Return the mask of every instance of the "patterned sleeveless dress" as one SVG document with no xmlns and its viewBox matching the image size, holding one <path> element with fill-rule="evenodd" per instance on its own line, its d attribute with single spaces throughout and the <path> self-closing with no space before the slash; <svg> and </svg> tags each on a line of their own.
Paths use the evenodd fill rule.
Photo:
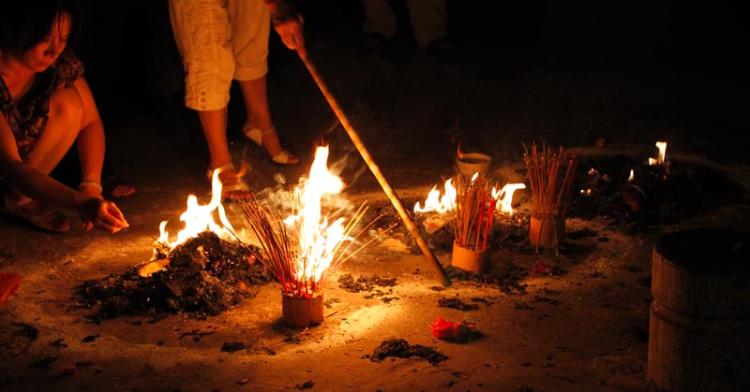
<svg viewBox="0 0 750 392">
<path fill-rule="evenodd" d="M 15 137 L 18 150 L 22 160 L 26 160 L 45 128 L 49 115 L 49 108 L 50 96 L 55 89 L 72 87 L 76 79 L 83 75 L 83 65 L 76 55 L 67 47 L 53 65 L 44 72 L 37 74 L 32 86 L 23 96 L 13 99 L 2 77 L 0 77 L 0 110 L 7 120 Z"/>
</svg>

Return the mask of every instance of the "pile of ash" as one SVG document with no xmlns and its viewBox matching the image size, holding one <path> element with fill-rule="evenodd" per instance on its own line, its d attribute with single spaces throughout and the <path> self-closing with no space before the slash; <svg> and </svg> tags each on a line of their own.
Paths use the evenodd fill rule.
<svg viewBox="0 0 750 392">
<path fill-rule="evenodd" d="M 529 275 L 526 269 L 511 263 L 507 263 L 499 270 L 487 273 L 477 274 L 470 272 L 451 266 L 445 268 L 446 272 L 453 281 L 461 281 L 470 282 L 482 286 L 493 286 L 499 289 L 505 294 L 512 295 L 512 294 L 521 295 L 526 294 L 526 284 L 521 282 Z"/>
<path fill-rule="evenodd" d="M 384 303 L 389 303 L 400 298 L 393 296 L 393 287 L 397 285 L 397 278 L 385 278 L 375 274 L 369 277 L 361 276 L 355 279 L 352 274 L 344 274 L 338 278 L 339 287 L 349 292 L 355 293 L 364 292 L 368 293 L 363 298 L 370 299 L 377 297 Z"/>
<path fill-rule="evenodd" d="M 390 357 L 406 358 L 415 357 L 422 358 L 435 365 L 449 358 L 434 348 L 417 344 L 413 345 L 409 344 L 407 340 L 403 339 L 390 339 L 384 341 L 376 348 L 372 354 L 364 357 L 369 358 L 374 362 L 382 362 L 385 358 Z"/>
<path fill-rule="evenodd" d="M 624 155 L 602 157 L 593 157 L 581 160 L 575 182 L 568 216 L 590 219 L 601 217 L 611 219 L 613 224 L 636 231 L 650 226 L 673 223 L 698 214 L 710 212 L 718 207 L 743 201 L 743 187 L 724 173 L 704 165 L 678 161 L 670 163 L 668 173 L 663 166 L 650 166 Z M 634 176 L 633 180 L 628 180 L 632 168 Z"/>
<path fill-rule="evenodd" d="M 146 277 L 140 276 L 136 267 L 129 268 L 123 275 L 110 275 L 102 279 L 86 281 L 77 287 L 76 294 L 82 307 L 96 309 L 90 318 L 95 321 L 123 316 L 152 316 L 158 318 L 181 312 L 200 317 L 217 314 L 240 303 L 244 299 L 256 295 L 250 286 L 269 283 L 274 278 L 258 260 L 261 251 L 256 247 L 222 240 L 213 233 L 205 232 L 173 249 L 168 255 L 169 263 L 167 267 Z"/>
</svg>

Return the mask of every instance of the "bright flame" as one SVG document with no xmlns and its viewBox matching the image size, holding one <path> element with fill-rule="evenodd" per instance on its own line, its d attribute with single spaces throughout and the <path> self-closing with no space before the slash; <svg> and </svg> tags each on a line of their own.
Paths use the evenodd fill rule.
<svg viewBox="0 0 750 392">
<path fill-rule="evenodd" d="M 455 209 L 457 193 L 456 189 L 453 185 L 452 179 L 448 179 L 444 185 L 444 192 L 442 196 L 436 185 L 432 188 L 424 202 L 424 208 L 418 201 L 414 207 L 414 212 L 419 213 L 436 212 L 434 213 L 443 214 L 451 212 Z M 514 211 L 512 207 L 512 202 L 515 191 L 526 188 L 525 184 L 521 183 L 514 183 L 512 184 L 506 184 L 498 191 L 494 186 L 491 190 L 491 194 L 492 198 L 498 201 L 497 206 L 497 210 L 504 214 L 513 215 Z M 478 172 L 470 178 L 473 183 L 478 177 Z"/>
<path fill-rule="evenodd" d="M 200 205 L 196 196 L 191 194 L 187 199 L 187 209 L 181 214 L 180 219 L 184 224 L 184 228 L 178 232 L 176 239 L 172 241 L 169 240 L 169 234 L 166 229 L 167 221 L 162 221 L 159 226 L 160 234 L 158 241 L 172 249 L 177 246 L 205 231 L 210 231 L 216 234 L 221 238 L 227 240 L 235 240 L 234 230 L 227 218 L 225 211 L 221 203 L 222 185 L 219 179 L 220 170 L 215 170 L 212 177 L 212 196 L 208 204 L 204 205 Z M 219 219 L 218 223 L 214 217 L 214 211 Z"/>
<path fill-rule="evenodd" d="M 657 158 L 648 158 L 648 165 L 650 166 L 661 165 L 665 165 L 666 161 L 667 142 L 661 141 L 657 141 L 655 144 L 659 151 L 658 152 Z"/>
<path fill-rule="evenodd" d="M 299 233 L 296 275 L 297 281 L 314 288 L 319 283 L 325 270 L 331 266 L 336 249 L 343 240 L 347 239 L 345 235 L 344 218 L 339 218 L 329 224 L 328 219 L 321 214 L 321 198 L 326 194 L 338 194 L 343 188 L 344 184 L 340 178 L 328 171 L 327 162 L 329 151 L 328 147 L 318 147 L 308 177 L 301 186 L 296 188 L 297 213 L 286 218 L 283 222 Z"/>
<path fill-rule="evenodd" d="M 632 168 L 630 171 L 629 177 L 627 181 L 630 182 L 634 181 L 635 177 L 634 175 L 634 171 Z"/>
<path fill-rule="evenodd" d="M 444 193 L 441 197 L 441 193 L 437 190 L 437 186 L 434 186 L 428 195 L 424 203 L 424 207 L 422 207 L 418 201 L 414 207 L 414 212 L 417 213 L 436 212 L 441 214 L 451 211 L 455 208 L 455 202 L 457 194 L 456 188 L 453 186 L 452 179 L 448 179 L 444 185 Z"/>
<path fill-rule="evenodd" d="M 659 141 L 655 142 L 655 146 L 659 149 L 659 153 L 657 159 L 657 164 L 664 164 L 666 161 L 666 156 L 667 142 Z"/>
<path fill-rule="evenodd" d="M 500 203 L 497 204 L 499 209 L 501 213 L 513 216 L 514 212 L 512 207 L 512 203 L 514 192 L 517 190 L 526 188 L 525 184 L 521 183 L 513 183 L 511 184 L 506 184 L 499 192 L 493 187 L 491 191 L 492 198 L 496 200 L 500 200 Z"/>
</svg>

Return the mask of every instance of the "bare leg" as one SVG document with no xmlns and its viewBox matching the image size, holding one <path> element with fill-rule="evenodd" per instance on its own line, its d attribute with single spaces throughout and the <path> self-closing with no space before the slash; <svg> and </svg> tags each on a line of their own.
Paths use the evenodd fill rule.
<svg viewBox="0 0 750 392">
<path fill-rule="evenodd" d="M 227 117 L 227 110 L 226 107 L 216 110 L 198 111 L 200 123 L 209 149 L 210 159 L 210 164 L 211 168 L 217 168 L 223 166 L 232 162 L 226 135 Z"/>
<path fill-rule="evenodd" d="M 83 107 L 80 97 L 76 90 L 72 88 L 57 90 L 50 97 L 49 116 L 46 126 L 35 146 L 27 158 L 26 164 L 46 174 L 50 173 L 59 163 L 77 138 L 82 127 Z M 28 221 L 40 228 L 53 231 L 67 231 L 70 226 L 69 221 L 62 215 L 53 212 L 18 191 L 11 191 L 7 196 L 6 205 L 13 204 L 17 214 L 25 216 Z"/>
<path fill-rule="evenodd" d="M 257 79 L 246 81 L 238 81 L 242 91 L 247 112 L 247 119 L 246 128 L 258 128 L 262 130 L 267 130 L 273 128 L 273 124 L 268 103 L 267 97 L 266 76 Z M 281 151 L 280 141 L 276 132 L 266 132 L 263 136 L 262 142 L 268 154 L 272 157 L 278 155 Z"/>
<path fill-rule="evenodd" d="M 198 111 L 200 121 L 209 150 L 210 158 L 210 167 L 213 169 L 232 164 L 232 160 L 228 145 L 226 134 L 227 120 L 227 110 L 226 107 L 222 109 L 206 111 Z M 220 174 L 220 178 L 222 183 L 225 187 L 224 197 L 230 199 L 245 199 L 250 196 L 250 192 L 246 190 L 246 187 L 241 187 L 239 175 L 234 168 L 223 170 Z M 234 190 L 226 188 L 234 186 Z"/>
<path fill-rule="evenodd" d="M 362 4 L 365 12 L 365 18 L 364 33 L 368 33 L 379 34 L 386 38 L 391 39 L 396 35 L 397 29 L 397 21 L 392 9 L 387 0 L 362 0 Z"/>
<path fill-rule="evenodd" d="M 66 88 L 54 92 L 50 98 L 49 117 L 45 128 L 34 148 L 30 153 L 26 161 L 28 165 L 46 174 L 50 173 L 59 163 L 77 138 L 82 127 L 83 109 L 80 97 L 75 88 Z"/>
<path fill-rule="evenodd" d="M 419 47 L 423 49 L 446 35 L 446 26 L 447 12 L 445 0 L 407 0 L 406 3 L 409 9 L 410 18 L 414 34 Z"/>
</svg>

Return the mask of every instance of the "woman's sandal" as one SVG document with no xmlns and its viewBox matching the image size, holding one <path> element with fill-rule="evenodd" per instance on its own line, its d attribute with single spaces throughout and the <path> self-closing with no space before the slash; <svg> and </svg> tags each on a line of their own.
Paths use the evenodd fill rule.
<svg viewBox="0 0 750 392">
<path fill-rule="evenodd" d="M 108 199 L 115 200 L 123 199 L 128 197 L 136 193 L 136 188 L 126 183 L 120 179 L 114 176 L 109 176 L 102 184 L 103 188 L 103 192 L 104 196 Z"/>
<path fill-rule="evenodd" d="M 59 212 L 39 205 L 33 200 L 24 196 L 21 200 L 14 202 L 10 201 L 7 197 L 4 203 L 4 207 L 0 212 L 24 221 L 41 230 L 54 233 L 63 233 L 70 230 L 70 220 Z"/>
<path fill-rule="evenodd" d="M 241 179 L 241 175 L 237 174 L 233 164 L 230 163 L 214 169 L 209 169 L 207 175 L 210 181 L 212 181 L 213 173 L 216 170 L 220 170 L 219 177 L 222 183 L 222 200 L 248 200 L 253 195 L 246 183 Z M 224 171 L 231 171 L 236 174 L 222 176 Z"/>
<path fill-rule="evenodd" d="M 274 127 L 264 130 L 257 128 L 244 128 L 243 132 L 246 137 L 254 142 L 259 146 L 263 146 L 263 136 L 276 132 Z M 289 151 L 282 147 L 280 152 L 276 155 L 271 157 L 271 160 L 276 163 L 284 165 L 293 165 L 298 163 L 299 159 Z"/>
</svg>

